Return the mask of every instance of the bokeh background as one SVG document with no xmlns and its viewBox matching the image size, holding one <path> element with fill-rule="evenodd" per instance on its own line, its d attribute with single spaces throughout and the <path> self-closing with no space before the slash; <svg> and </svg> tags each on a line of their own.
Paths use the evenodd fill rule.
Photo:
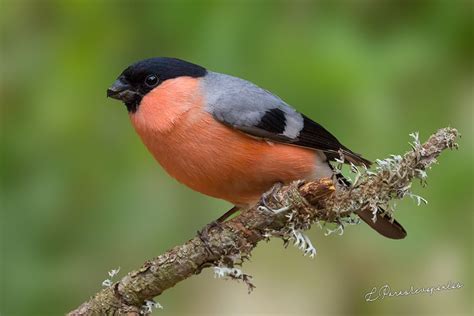
<svg viewBox="0 0 474 316">
<path fill-rule="evenodd" d="M 414 191 L 429 200 L 429 205 L 418 207 L 410 199 L 398 203 L 397 217 L 408 229 L 408 237 L 400 242 L 384 239 L 363 225 L 348 228 L 343 236 L 324 236 L 324 231 L 315 227 L 308 233 L 319 252 L 313 261 L 294 248 L 283 249 L 280 239 L 259 246 L 244 271 L 253 275 L 257 289 L 249 296 L 244 284 L 216 279 L 208 270 L 163 293 L 157 300 L 165 307 L 155 315 L 464 315 L 473 313 L 473 67 L 473 3 L 461 0 L 405 1 L 210 1 L 206 2 L 168 1 L 28 1 L 0 0 L 1 62 L 1 280 L 0 315 L 60 315 L 72 309 L 100 289 L 109 269 L 121 267 L 120 276 L 152 257 L 191 238 L 195 232 L 231 206 L 226 203 L 195 193 L 168 177 L 147 152 L 130 125 L 123 105 L 105 97 L 106 89 L 126 66 L 137 60 L 154 56 L 174 56 L 200 64 L 213 70 L 245 78 L 273 92 L 332 131 L 349 147 L 371 159 L 407 151 L 410 132 L 419 131 L 423 140 L 439 127 L 454 126 L 464 134 L 458 151 L 444 153 L 430 173 L 426 190 L 416 185 Z M 394 289 L 439 285 L 450 280 L 465 284 L 461 290 L 391 299 L 367 303 L 363 296 L 373 288 L 388 284 Z"/>
</svg>

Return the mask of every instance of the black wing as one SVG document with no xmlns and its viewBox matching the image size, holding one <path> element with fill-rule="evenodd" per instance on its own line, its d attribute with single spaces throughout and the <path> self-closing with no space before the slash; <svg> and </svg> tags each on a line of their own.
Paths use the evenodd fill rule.
<svg viewBox="0 0 474 316">
<path fill-rule="evenodd" d="M 210 80 L 214 80 L 209 88 L 215 94 L 210 94 L 208 107 L 208 111 L 220 122 L 234 128 L 251 136 L 266 139 L 271 141 L 323 151 L 329 159 L 333 160 L 343 155 L 346 161 L 359 165 L 370 165 L 370 161 L 366 160 L 343 145 L 329 132 L 323 127 L 295 110 L 275 95 L 244 80 L 224 75 L 215 74 Z M 216 92 L 216 86 L 220 87 Z"/>
<path fill-rule="evenodd" d="M 303 129 L 301 130 L 299 135 L 292 143 L 299 146 L 317 149 L 324 151 L 329 160 L 333 160 L 340 157 L 342 154 L 346 160 L 355 164 L 356 165 L 363 165 L 370 166 L 371 162 L 363 157 L 359 154 L 352 151 L 340 143 L 335 136 L 334 136 L 322 126 L 304 115 L 302 113 L 303 120 Z"/>
<path fill-rule="evenodd" d="M 329 160 L 333 160 L 343 155 L 345 160 L 356 165 L 363 165 L 370 166 L 371 162 L 360 155 L 352 151 L 338 141 L 339 140 L 323 127 L 306 116 L 287 106 L 285 107 L 277 107 L 269 109 L 262 113 L 255 112 L 253 113 L 240 113 L 240 120 L 226 120 L 226 116 L 219 113 L 214 113 L 214 117 L 219 121 L 251 136 L 266 139 L 271 141 L 323 151 Z M 245 119 L 246 116 L 255 118 L 253 120 Z"/>
</svg>

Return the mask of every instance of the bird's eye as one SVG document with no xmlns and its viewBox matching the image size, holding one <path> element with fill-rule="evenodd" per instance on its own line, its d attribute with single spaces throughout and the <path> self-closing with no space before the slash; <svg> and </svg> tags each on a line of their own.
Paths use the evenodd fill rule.
<svg viewBox="0 0 474 316">
<path fill-rule="evenodd" d="M 148 75 L 145 80 L 145 84 L 149 87 L 155 87 L 158 82 L 158 77 L 156 75 L 152 74 L 153 75 Z"/>
</svg>

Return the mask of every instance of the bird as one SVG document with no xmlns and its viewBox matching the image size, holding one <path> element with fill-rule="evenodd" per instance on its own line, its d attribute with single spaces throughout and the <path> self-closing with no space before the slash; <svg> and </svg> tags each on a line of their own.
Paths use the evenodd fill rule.
<svg viewBox="0 0 474 316">
<path fill-rule="evenodd" d="M 133 128 L 149 151 L 169 175 L 190 188 L 203 194 L 230 202 L 235 206 L 217 221 L 223 221 L 235 212 L 255 205 L 261 201 L 262 195 L 276 184 L 287 184 L 297 180 L 314 180 L 335 176 L 331 163 L 343 155 L 345 162 L 360 166 L 369 166 L 371 162 L 343 145 L 324 127 L 296 110 L 276 95 L 244 79 L 212 71 L 191 62 L 171 57 L 154 57 L 135 62 L 123 70 L 107 91 L 107 96 L 121 101 L 125 104 Z M 392 239 L 403 239 L 407 232 L 399 223 L 380 209 L 374 223 L 372 211 L 362 210 L 356 214 L 379 234 Z M 349 182 L 339 175 L 348 187 Z"/>
</svg>

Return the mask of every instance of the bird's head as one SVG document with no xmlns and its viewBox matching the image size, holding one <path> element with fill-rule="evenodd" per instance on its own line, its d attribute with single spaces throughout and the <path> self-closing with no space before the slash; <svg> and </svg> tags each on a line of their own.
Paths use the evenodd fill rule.
<svg viewBox="0 0 474 316">
<path fill-rule="evenodd" d="M 133 113 L 137 110 L 142 99 L 145 95 L 167 80 L 184 76 L 197 78 L 205 76 L 207 72 L 205 68 L 179 59 L 163 57 L 159 57 L 142 60 L 135 63 L 126 68 L 107 91 L 107 96 L 116 99 L 123 101 L 129 112 Z"/>
</svg>

